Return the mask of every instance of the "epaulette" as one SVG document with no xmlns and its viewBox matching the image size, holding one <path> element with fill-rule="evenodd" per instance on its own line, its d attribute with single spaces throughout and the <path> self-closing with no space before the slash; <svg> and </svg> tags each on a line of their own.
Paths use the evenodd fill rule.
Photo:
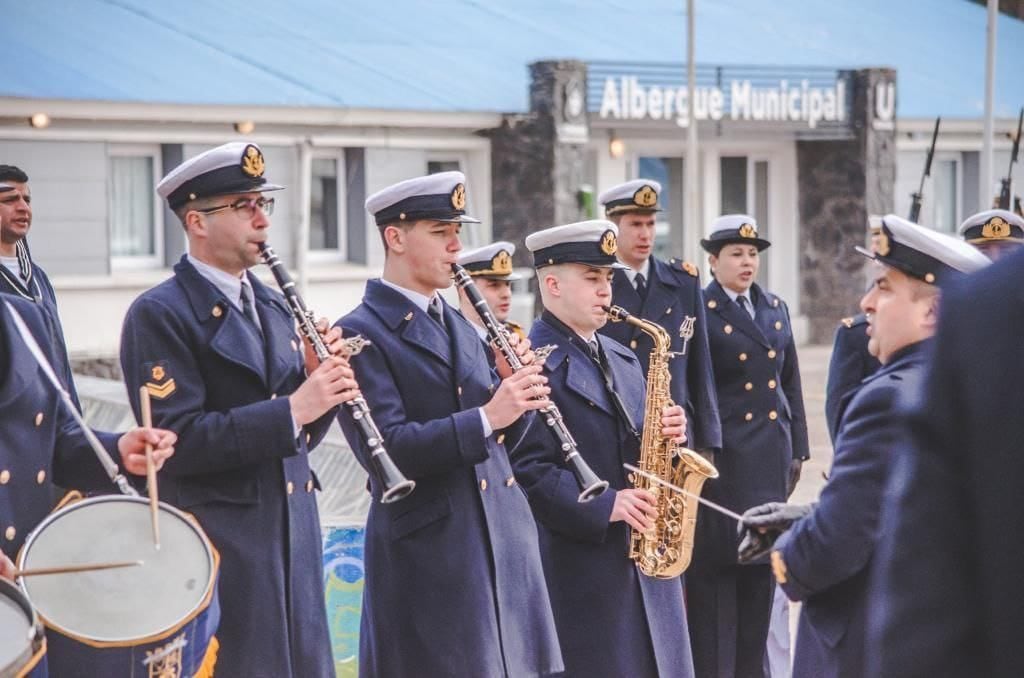
<svg viewBox="0 0 1024 678">
<path fill-rule="evenodd" d="M 518 335 L 521 339 L 527 337 L 527 336 L 521 325 L 511 321 L 506 321 L 505 324 L 509 330 Z"/>
<path fill-rule="evenodd" d="M 841 319 L 841 323 L 848 329 L 852 327 L 854 323 L 854 317 L 846 317 Z"/>
<path fill-rule="evenodd" d="M 699 272 L 696 266 L 691 262 L 673 258 L 670 260 L 670 264 L 673 265 L 678 264 L 681 269 L 693 277 L 699 277 Z"/>
</svg>

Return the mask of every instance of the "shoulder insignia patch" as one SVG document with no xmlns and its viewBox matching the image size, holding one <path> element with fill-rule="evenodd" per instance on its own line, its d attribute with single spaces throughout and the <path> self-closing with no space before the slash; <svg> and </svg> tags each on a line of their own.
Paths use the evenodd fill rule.
<svg viewBox="0 0 1024 678">
<path fill-rule="evenodd" d="M 149 380 L 143 385 L 151 397 L 162 400 L 167 398 L 175 392 L 176 388 L 176 384 L 174 379 L 169 374 L 166 361 L 159 361 L 152 363 L 146 363 L 143 369 L 149 373 Z"/>
<path fill-rule="evenodd" d="M 848 329 L 852 327 L 854 322 L 854 317 L 846 317 L 841 319 L 841 323 Z"/>
<path fill-rule="evenodd" d="M 688 261 L 684 261 L 681 263 L 681 267 L 685 272 L 694 277 L 698 277 L 698 271 L 695 265 Z"/>
<path fill-rule="evenodd" d="M 770 560 L 773 573 L 777 583 L 779 584 L 783 584 L 787 583 L 788 577 L 787 578 L 788 573 L 787 568 L 780 551 L 775 550 L 771 552 Z"/>
</svg>

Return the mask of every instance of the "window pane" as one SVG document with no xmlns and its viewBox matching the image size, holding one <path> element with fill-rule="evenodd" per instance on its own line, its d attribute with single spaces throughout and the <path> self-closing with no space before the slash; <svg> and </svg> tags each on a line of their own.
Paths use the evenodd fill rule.
<svg viewBox="0 0 1024 678">
<path fill-rule="evenodd" d="M 338 248 L 338 191 L 337 160 L 328 158 L 313 158 L 312 163 L 312 175 L 310 199 L 310 250 L 330 250 Z"/>
<path fill-rule="evenodd" d="M 152 156 L 138 157 L 110 157 L 110 247 L 112 256 L 155 256 L 154 193 L 154 169 Z"/>
<path fill-rule="evenodd" d="M 747 157 L 721 157 L 720 162 L 721 206 L 721 214 L 747 214 Z"/>
<path fill-rule="evenodd" d="M 662 190 L 659 196 L 659 204 L 663 211 L 656 213 L 656 233 L 654 249 L 654 256 L 667 259 L 678 255 L 682 250 L 682 229 L 683 219 L 682 202 L 683 170 L 684 164 L 682 158 L 652 157 L 639 157 L 638 162 L 638 178 L 653 179 L 661 184 Z"/>
<path fill-rule="evenodd" d="M 934 207 L 932 223 L 927 225 L 931 226 L 940 231 L 948 233 L 955 233 L 958 224 L 956 166 L 956 160 L 940 160 L 935 162 L 932 169 L 933 189 L 928 196 L 933 202 Z"/>
<path fill-rule="evenodd" d="M 448 171 L 460 171 L 460 162 L 456 160 L 452 160 L 450 161 L 428 161 L 427 166 L 427 175 Z"/>
</svg>

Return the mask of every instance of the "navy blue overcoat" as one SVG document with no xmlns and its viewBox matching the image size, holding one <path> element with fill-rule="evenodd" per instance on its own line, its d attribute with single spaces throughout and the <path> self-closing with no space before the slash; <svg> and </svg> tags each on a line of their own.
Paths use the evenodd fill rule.
<svg viewBox="0 0 1024 678">
<path fill-rule="evenodd" d="M 688 425 L 688 447 L 704 450 L 721 449 L 722 437 L 717 398 L 707 333 L 706 315 L 698 272 L 694 265 L 674 259 L 667 262 L 651 257 L 647 296 L 642 300 L 624 272 L 617 269 L 613 279 L 613 302 L 634 315 L 656 323 L 666 329 L 671 339 L 671 351 L 678 353 L 670 362 L 672 398 L 686 410 Z M 646 375 L 653 343 L 649 336 L 631 324 L 609 322 L 599 332 L 633 349 Z M 686 344 L 686 352 L 682 354 L 684 342 L 679 332 L 686 318 L 693 318 L 693 336 Z"/>
<path fill-rule="evenodd" d="M 919 390 L 925 368 L 926 342 L 918 342 L 899 351 L 890 362 L 865 380 L 862 386 L 852 394 L 839 427 L 830 477 L 812 513 L 792 526 L 774 545 L 785 565 L 785 582 L 778 582 L 791 600 L 803 602 L 797 634 L 793 673 L 794 678 L 826 678 L 859 677 L 864 675 L 866 612 L 869 576 L 878 534 L 880 514 L 888 466 L 901 435 L 902 421 L 893 416 L 902 398 Z"/>
<path fill-rule="evenodd" d="M 291 314 L 282 296 L 248 273 L 262 327 L 263 339 L 245 315 L 183 257 L 171 278 L 141 295 L 130 307 L 122 331 L 121 362 L 133 409 L 139 418 L 139 387 L 145 385 L 150 389 L 154 425 L 177 432 L 176 454 L 166 462 L 161 473 L 160 498 L 195 515 L 222 556 L 219 589 L 222 617 L 217 635 L 220 645 L 217 674 L 305 678 L 334 675 L 324 600 L 321 533 L 314 491 L 320 486 L 308 464 L 307 453 L 322 439 L 335 413 L 331 411 L 296 435 L 287 397 L 305 380 L 302 346 Z"/>
<path fill-rule="evenodd" d="M 413 493 L 400 501 L 381 505 L 378 478 L 370 474 L 371 504 L 366 531 L 366 573 L 360 633 L 360 675 L 370 676 L 534 676 L 560 672 L 562 665 L 539 554 L 537 534 L 527 501 L 513 474 L 505 444 L 522 438 L 522 427 L 536 425 L 528 416 L 507 429 L 485 436 L 479 408 L 491 399 L 498 380 L 489 367 L 483 343 L 467 320 L 445 303 L 444 320 L 448 332 L 404 295 L 376 280 L 369 280 L 361 305 L 338 321 L 346 336 L 358 334 L 373 342 L 351 361 L 362 391 L 390 455 L 404 475 L 418 483 Z M 369 468 L 369 453 L 346 410 L 338 418 L 347 439 L 363 467 Z"/>
<path fill-rule="evenodd" d="M 536 442 L 514 456 L 516 475 L 526 489 L 539 527 L 544 564 L 568 676 L 660 676 L 664 678 L 694 675 L 680 579 L 654 579 L 642 575 L 628 556 L 630 529 L 626 522 L 609 523 L 616 491 L 630 487 L 622 463 L 636 464 L 639 458 L 639 441 L 617 411 L 602 375 L 580 339 L 547 313 L 532 326 L 530 338 L 534 346 L 557 345 L 544 364 L 554 399 L 586 462 L 610 487 L 604 494 L 586 503 L 578 503 L 579 488 L 550 432 L 539 427 L 529 433 Z M 638 360 L 631 350 L 613 340 L 599 335 L 599 341 L 613 378 L 614 386 L 633 425 L 642 428 L 646 382 Z"/>
</svg>

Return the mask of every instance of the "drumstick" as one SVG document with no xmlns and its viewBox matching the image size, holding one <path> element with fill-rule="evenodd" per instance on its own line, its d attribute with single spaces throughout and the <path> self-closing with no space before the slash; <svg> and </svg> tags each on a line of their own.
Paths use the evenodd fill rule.
<svg viewBox="0 0 1024 678">
<path fill-rule="evenodd" d="M 702 497 L 701 496 L 672 483 L 666 481 L 657 476 L 642 470 L 628 463 L 624 463 L 622 467 L 670 489 L 695 499 L 700 503 L 708 507 L 713 510 L 742 523 L 743 519 L 741 515 Z"/>
<path fill-rule="evenodd" d="M 141 566 L 145 563 L 140 560 L 122 561 L 100 563 L 83 564 L 49 567 L 32 568 L 14 571 L 12 578 L 82 572 Z"/>
<path fill-rule="evenodd" d="M 147 442 L 145 446 L 148 494 L 150 502 L 152 529 L 155 549 L 159 551 L 160 545 L 158 515 L 159 511 L 158 500 L 158 490 L 155 465 L 153 458 L 152 445 Z M 140 389 L 140 403 L 142 418 L 142 425 L 146 428 L 152 428 L 152 417 L 149 392 L 144 384 Z"/>
</svg>

